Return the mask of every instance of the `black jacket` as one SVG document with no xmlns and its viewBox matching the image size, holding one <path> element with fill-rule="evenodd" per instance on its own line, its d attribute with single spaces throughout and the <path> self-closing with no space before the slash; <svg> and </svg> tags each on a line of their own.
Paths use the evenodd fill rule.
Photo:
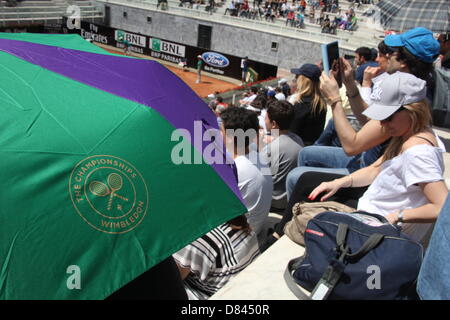
<svg viewBox="0 0 450 320">
<path fill-rule="evenodd" d="M 303 97 L 300 101 L 294 104 L 295 115 L 289 130 L 301 137 L 304 142 L 305 146 L 312 145 L 316 141 L 323 131 L 325 123 L 326 117 L 326 110 L 324 111 L 313 114 L 312 110 L 311 97 Z"/>
</svg>

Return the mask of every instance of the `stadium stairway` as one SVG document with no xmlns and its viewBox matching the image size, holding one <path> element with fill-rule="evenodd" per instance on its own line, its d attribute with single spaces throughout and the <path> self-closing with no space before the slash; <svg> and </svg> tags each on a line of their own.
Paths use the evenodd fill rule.
<svg viewBox="0 0 450 320">
<path fill-rule="evenodd" d="M 81 19 L 103 19 L 103 13 L 93 6 L 90 1 L 78 1 L 56 0 L 43 0 L 39 1 L 25 1 L 17 2 L 15 6 L 10 7 L 2 6 L 0 12 L 0 22 L 4 25 L 10 22 L 31 23 L 43 21 L 48 22 L 57 22 L 62 21 L 63 16 L 68 15 L 69 17 L 68 8 L 71 5 L 79 6 Z"/>
</svg>

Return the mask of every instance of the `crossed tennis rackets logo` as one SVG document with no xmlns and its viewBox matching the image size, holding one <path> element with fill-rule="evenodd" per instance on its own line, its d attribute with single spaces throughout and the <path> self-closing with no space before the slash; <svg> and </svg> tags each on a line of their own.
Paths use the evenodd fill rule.
<svg viewBox="0 0 450 320">
<path fill-rule="evenodd" d="M 107 184 L 99 181 L 93 181 L 89 184 L 89 188 L 90 192 L 96 196 L 101 197 L 105 197 L 109 195 L 107 210 L 110 211 L 112 207 L 113 201 L 116 197 L 124 201 L 128 202 L 128 199 L 116 193 L 118 191 L 123 187 L 123 180 L 121 175 L 116 173 L 110 173 L 107 178 Z"/>
</svg>

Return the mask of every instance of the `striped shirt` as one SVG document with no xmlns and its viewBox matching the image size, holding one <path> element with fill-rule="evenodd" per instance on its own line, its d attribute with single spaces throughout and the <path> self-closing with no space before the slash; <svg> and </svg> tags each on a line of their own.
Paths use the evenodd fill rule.
<svg viewBox="0 0 450 320">
<path fill-rule="evenodd" d="M 184 281 L 185 287 L 190 300 L 206 300 L 226 284 L 229 280 L 246 267 L 259 255 L 259 249 L 256 235 L 253 231 L 249 234 L 242 230 L 236 230 L 231 228 L 228 222 L 217 227 L 179 251 L 173 255 L 174 258 L 179 265 L 185 268 L 189 268 L 192 271 Z"/>
</svg>

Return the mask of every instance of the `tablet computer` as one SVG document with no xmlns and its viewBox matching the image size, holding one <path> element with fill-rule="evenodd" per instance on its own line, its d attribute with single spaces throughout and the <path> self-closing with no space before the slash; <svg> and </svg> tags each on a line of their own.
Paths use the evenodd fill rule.
<svg viewBox="0 0 450 320">
<path fill-rule="evenodd" d="M 340 69 L 339 51 L 338 40 L 330 43 L 321 45 L 322 52 L 323 66 L 325 72 L 328 76 L 332 70 L 334 77 L 338 83 L 339 87 L 341 87 L 342 83 L 340 72 L 341 68 Z"/>
</svg>

